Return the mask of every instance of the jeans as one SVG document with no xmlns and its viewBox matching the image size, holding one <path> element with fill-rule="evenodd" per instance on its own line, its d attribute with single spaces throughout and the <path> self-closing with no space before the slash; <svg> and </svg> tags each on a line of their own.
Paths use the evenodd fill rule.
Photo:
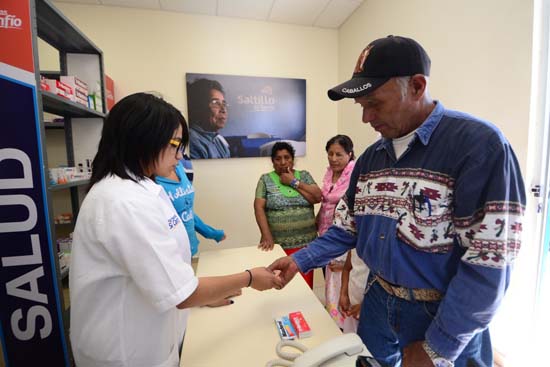
<svg viewBox="0 0 550 367">
<path fill-rule="evenodd" d="M 405 347 L 413 342 L 426 339 L 424 334 L 435 316 L 440 302 L 407 301 L 389 294 L 375 281 L 365 295 L 362 305 L 357 333 L 377 361 L 388 367 L 400 367 L 402 360 L 402 352 Z M 493 362 L 492 350 L 489 330 L 486 329 L 473 337 L 455 361 L 455 367 L 493 367 Z M 370 274 L 368 284 L 373 280 Z"/>
</svg>

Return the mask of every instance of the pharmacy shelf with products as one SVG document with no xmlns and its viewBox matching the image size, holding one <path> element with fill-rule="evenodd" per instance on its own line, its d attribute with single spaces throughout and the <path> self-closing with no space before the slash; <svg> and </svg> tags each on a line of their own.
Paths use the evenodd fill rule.
<svg viewBox="0 0 550 367">
<path fill-rule="evenodd" d="M 73 230 L 81 203 L 85 195 L 91 173 L 91 162 L 96 153 L 106 112 L 104 72 L 102 51 L 73 24 L 48 0 L 34 0 L 36 12 L 36 26 L 35 50 L 38 50 L 35 60 L 36 79 L 38 88 L 41 129 L 41 137 L 45 148 L 44 157 L 45 175 L 48 179 L 47 188 L 50 227 L 57 253 L 57 278 L 62 302 L 64 327 L 68 339 L 69 322 L 68 311 L 70 306 L 68 280 Z"/>
</svg>

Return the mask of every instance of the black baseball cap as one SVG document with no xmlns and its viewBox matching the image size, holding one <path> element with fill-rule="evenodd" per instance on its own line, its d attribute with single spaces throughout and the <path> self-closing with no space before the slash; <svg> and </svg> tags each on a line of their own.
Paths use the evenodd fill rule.
<svg viewBox="0 0 550 367">
<path fill-rule="evenodd" d="M 332 100 L 336 101 L 345 98 L 354 98 L 366 95 L 379 87 L 393 77 L 410 76 L 417 74 L 422 74 L 429 77 L 431 61 L 423 47 L 413 39 L 399 36 L 388 35 L 390 36 L 372 41 L 360 54 L 356 64 L 354 72 L 351 79 L 329 90 L 328 91 L 328 97 Z"/>
</svg>

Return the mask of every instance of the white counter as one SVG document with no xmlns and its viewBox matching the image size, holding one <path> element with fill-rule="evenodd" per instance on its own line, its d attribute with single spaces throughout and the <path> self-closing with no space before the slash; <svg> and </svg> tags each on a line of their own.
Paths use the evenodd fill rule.
<svg viewBox="0 0 550 367">
<path fill-rule="evenodd" d="M 215 367 L 219 366 L 262 367 L 267 361 L 277 358 L 275 347 L 280 340 L 273 318 L 295 311 L 301 311 L 312 329 L 312 337 L 297 340 L 310 348 L 341 334 L 340 330 L 301 276 L 297 274 L 291 282 L 282 290 L 272 290 L 261 292 L 245 287 L 241 296 L 234 298 L 235 304 L 217 308 L 202 307 L 191 309 L 183 346 L 180 367 Z M 197 276 L 212 276 L 228 274 L 259 266 L 268 266 L 276 259 L 286 255 L 278 245 L 272 252 L 259 251 L 255 246 L 246 247 L 201 253 L 197 269 Z"/>
</svg>

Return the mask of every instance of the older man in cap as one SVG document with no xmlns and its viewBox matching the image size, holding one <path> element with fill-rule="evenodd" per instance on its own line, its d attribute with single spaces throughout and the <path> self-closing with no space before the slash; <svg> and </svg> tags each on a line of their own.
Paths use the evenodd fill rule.
<svg viewBox="0 0 550 367">
<path fill-rule="evenodd" d="M 510 144 L 498 129 L 491 123 L 461 112 L 446 109 L 440 101 L 433 100 L 427 91 L 431 60 L 421 45 L 411 38 L 389 36 L 372 42 L 360 53 L 352 79 L 327 91 L 330 99 L 352 98 L 363 108 L 362 120 L 380 133 L 382 138 L 366 149 L 357 161 L 348 190 L 337 206 L 333 226 L 306 248 L 292 255 L 275 261 L 269 268 L 280 271 L 286 285 L 299 269 L 302 273 L 327 264 L 333 258 L 354 247 L 371 270 L 362 304 L 358 333 L 374 357 L 385 366 L 421 367 L 428 366 L 447 367 L 492 366 L 492 351 L 488 326 L 499 306 L 509 283 L 512 264 L 520 247 L 525 194 L 519 166 Z"/>
</svg>

